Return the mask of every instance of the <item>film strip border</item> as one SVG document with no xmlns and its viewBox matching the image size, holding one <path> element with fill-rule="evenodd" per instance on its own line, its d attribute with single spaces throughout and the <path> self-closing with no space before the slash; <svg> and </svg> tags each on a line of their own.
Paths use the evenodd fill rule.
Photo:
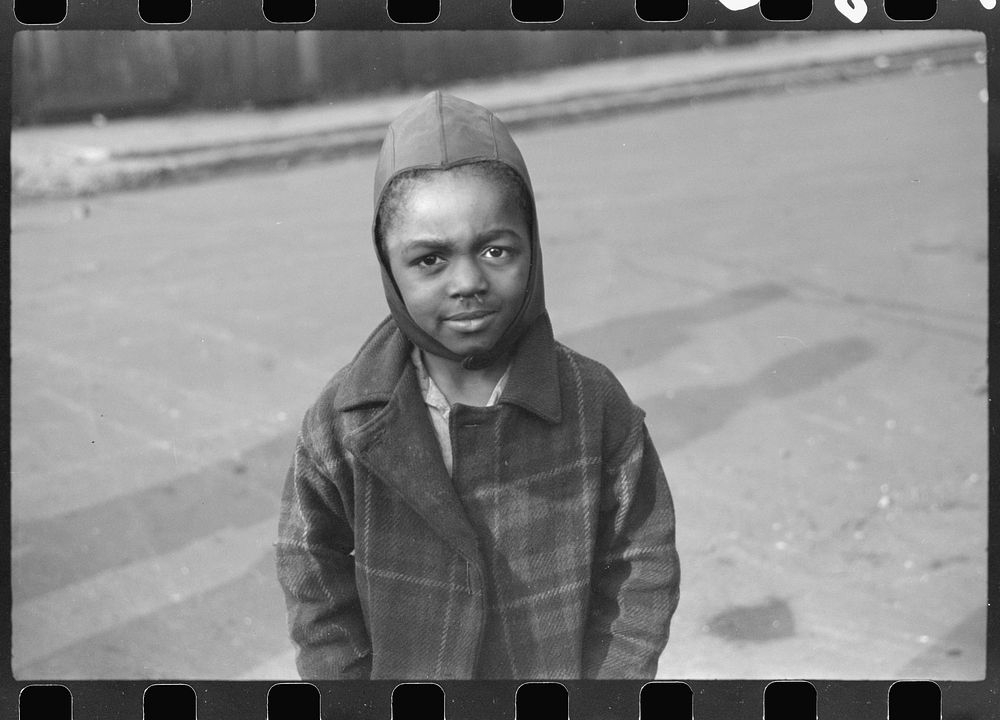
<svg viewBox="0 0 1000 720">
<path fill-rule="evenodd" d="M 616 3 L 570 2 L 563 0 L 500 0 L 488 3 L 468 3 L 455 0 L 384 0 L 375 3 L 358 0 L 330 3 L 313 0 L 248 0 L 224 3 L 219 0 L 136 0 L 112 5 L 69 0 L 13 0 L 13 18 L 21 27 L 106 28 L 169 27 L 207 29 L 262 29 L 285 25 L 313 29 L 349 27 L 355 29 L 400 26 L 421 26 L 430 29 L 506 29 L 530 26 L 569 29 L 607 27 L 609 19 L 616 28 L 654 28 L 668 26 L 754 29 L 792 24 L 788 29 L 814 29 L 830 27 L 899 28 L 927 23 L 934 27 L 980 27 L 985 30 L 990 23 L 988 12 L 996 8 L 997 0 L 668 0 L 625 0 Z"/>
<path fill-rule="evenodd" d="M 145 720 L 202 720 L 218 717 L 265 718 L 269 720 L 310 720 L 324 718 L 390 718 L 394 720 L 442 720 L 446 717 L 488 720 L 513 717 L 517 720 L 553 720 L 591 718 L 682 720 L 695 717 L 762 718 L 766 720 L 838 718 L 905 720 L 938 720 L 943 716 L 941 687 L 930 681 L 902 681 L 891 683 L 869 683 L 871 692 L 848 699 L 826 687 L 820 697 L 815 684 L 805 681 L 779 681 L 747 684 L 721 683 L 731 692 L 717 693 L 718 683 L 706 695 L 704 684 L 666 681 L 641 684 L 617 682 L 576 686 L 550 682 L 477 684 L 477 692 L 450 692 L 436 683 L 403 683 L 391 687 L 379 682 L 365 684 L 363 692 L 339 693 L 340 684 L 318 687 L 309 683 L 282 683 L 256 686 L 256 692 L 245 694 L 246 708 L 233 708 L 231 692 L 216 693 L 214 684 L 198 685 L 198 689 L 183 683 L 135 684 L 108 687 L 110 697 L 93 698 L 93 687 L 74 693 L 65 685 L 26 685 L 19 693 L 18 720 L 67 720 L 98 716 L 86 711 L 96 705 L 103 707 L 101 717 L 141 717 Z M 947 717 L 963 718 L 986 717 L 967 704 L 948 708 Z M 216 695 L 224 698 L 225 708 L 218 707 Z"/>
<path fill-rule="evenodd" d="M 786 718 L 880 720 L 947 718 L 961 720 L 1000 717 L 1000 699 L 996 691 L 995 632 L 991 632 L 987 683 L 853 682 L 715 682 L 487 683 L 400 684 L 388 683 L 174 683 L 120 682 L 44 684 L 4 681 L 0 696 L 0 715 L 22 719 L 169 718 L 347 718 L 514 718 L 724 718 L 735 720 Z M 999 21 L 994 0 L 625 0 L 618 2 L 500 0 L 490 3 L 449 0 L 344 0 L 336 3 L 305 0 L 133 0 L 114 4 L 76 0 L 13 0 L 11 30 L 56 26 L 60 29 L 276 29 L 385 29 L 406 25 L 429 29 L 654 29 L 832 29 L 969 28 L 987 31 L 992 56 Z M 991 155 L 996 135 L 991 117 Z M 996 631 L 995 612 L 991 611 L 990 630 Z"/>
</svg>

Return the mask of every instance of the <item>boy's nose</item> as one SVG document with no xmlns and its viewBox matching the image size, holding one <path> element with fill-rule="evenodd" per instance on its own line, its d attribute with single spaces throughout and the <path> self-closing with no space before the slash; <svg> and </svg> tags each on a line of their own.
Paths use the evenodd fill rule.
<svg viewBox="0 0 1000 720">
<path fill-rule="evenodd" d="M 464 297 L 478 294 L 487 290 L 487 278 L 476 260 L 467 258 L 459 260 L 454 263 L 451 281 L 451 294 Z"/>
</svg>

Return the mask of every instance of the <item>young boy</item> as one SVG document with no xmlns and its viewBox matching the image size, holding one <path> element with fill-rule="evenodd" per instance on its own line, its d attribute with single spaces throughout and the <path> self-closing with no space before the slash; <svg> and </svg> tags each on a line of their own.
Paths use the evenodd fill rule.
<svg viewBox="0 0 1000 720">
<path fill-rule="evenodd" d="M 643 417 L 609 370 L 554 341 L 544 302 L 538 227 L 530 180 L 520 152 L 501 122 L 483 107 L 435 91 L 407 110 L 389 126 L 376 169 L 374 240 L 391 315 L 374 330 L 351 363 L 335 375 L 305 417 L 283 494 L 277 550 L 278 576 L 286 596 L 290 632 L 302 678 L 484 679 L 495 678 L 652 678 L 667 639 L 680 585 L 672 499 Z"/>
</svg>

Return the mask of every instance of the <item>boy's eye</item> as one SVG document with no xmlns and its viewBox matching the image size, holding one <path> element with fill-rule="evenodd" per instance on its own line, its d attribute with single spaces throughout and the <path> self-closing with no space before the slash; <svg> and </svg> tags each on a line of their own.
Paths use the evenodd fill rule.
<svg viewBox="0 0 1000 720">
<path fill-rule="evenodd" d="M 441 259 L 439 255 L 430 254 L 421 257 L 417 259 L 417 264 L 424 267 L 431 267 L 438 264 Z"/>
<path fill-rule="evenodd" d="M 499 259 L 509 255 L 511 251 L 507 248 L 494 246 L 491 246 L 486 249 L 484 254 L 488 257 L 494 259 Z"/>
</svg>

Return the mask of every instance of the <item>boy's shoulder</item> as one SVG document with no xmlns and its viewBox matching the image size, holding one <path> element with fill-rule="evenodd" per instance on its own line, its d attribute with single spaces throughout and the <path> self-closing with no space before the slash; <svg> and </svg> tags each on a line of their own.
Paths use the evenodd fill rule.
<svg viewBox="0 0 1000 720">
<path fill-rule="evenodd" d="M 571 348 L 556 340 L 555 347 L 560 369 L 561 384 L 568 390 L 580 394 L 590 402 L 599 404 L 605 412 L 613 416 L 644 416 L 643 412 L 632 400 L 619 379 L 612 370 L 602 363 Z"/>
<path fill-rule="evenodd" d="M 612 370 L 599 361 L 583 354 L 556 340 L 555 347 L 561 368 L 561 374 L 568 374 L 575 381 L 582 382 L 584 386 L 592 389 L 601 388 L 608 392 L 628 398 L 627 393 L 619 380 Z"/>
<path fill-rule="evenodd" d="M 390 318 L 385 318 L 369 335 L 351 360 L 337 371 L 324 385 L 315 401 L 306 413 L 305 424 L 317 427 L 330 427 L 333 421 L 344 414 L 344 410 L 362 406 L 367 403 L 376 404 L 387 399 L 398 376 L 400 367 L 407 356 L 407 344 Z"/>
<path fill-rule="evenodd" d="M 615 457 L 625 448 L 632 447 L 641 435 L 645 420 L 645 412 L 635 404 L 614 372 L 602 363 L 580 353 L 557 341 L 555 347 L 559 368 L 562 415 L 567 429 L 573 426 L 574 432 L 600 436 L 606 457 Z"/>
</svg>

